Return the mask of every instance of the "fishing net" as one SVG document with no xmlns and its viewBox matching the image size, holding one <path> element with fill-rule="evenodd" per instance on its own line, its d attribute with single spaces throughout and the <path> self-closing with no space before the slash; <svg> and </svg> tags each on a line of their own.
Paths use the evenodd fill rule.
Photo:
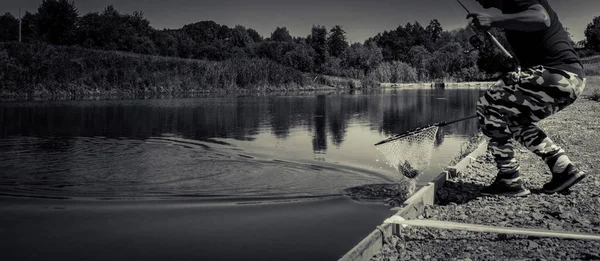
<svg viewBox="0 0 600 261">
<path fill-rule="evenodd" d="M 439 126 L 434 125 L 389 138 L 374 145 L 386 158 L 389 164 L 390 164 L 401 174 L 408 178 L 415 178 L 425 171 L 429 166 L 436 136 Z"/>
</svg>

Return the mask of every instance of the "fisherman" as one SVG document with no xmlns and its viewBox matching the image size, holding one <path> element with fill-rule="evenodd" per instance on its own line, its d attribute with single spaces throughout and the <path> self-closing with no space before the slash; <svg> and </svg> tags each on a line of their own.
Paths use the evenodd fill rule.
<svg viewBox="0 0 600 261">
<path fill-rule="evenodd" d="M 514 145 L 511 138 L 519 142 L 546 162 L 552 174 L 551 180 L 543 186 L 542 191 L 548 194 L 565 191 L 585 177 L 585 173 L 577 169 L 561 147 L 554 143 L 535 123 L 574 103 L 585 87 L 584 69 L 579 56 L 570 43 L 570 38 L 560 22 L 556 13 L 546 0 L 477 0 L 485 9 L 498 8 L 502 14 L 478 13 L 471 13 L 467 16 L 479 28 L 485 30 L 496 27 L 504 29 L 506 37 L 516 57 L 523 69 L 507 74 L 479 99 L 477 106 L 477 113 L 479 117 L 479 123 L 483 133 L 490 138 L 488 148 L 495 160 L 498 170 L 497 176 L 493 183 L 481 190 L 481 195 L 524 196 L 530 194 L 530 190 L 525 187 L 520 175 L 520 167 L 514 156 Z"/>
</svg>

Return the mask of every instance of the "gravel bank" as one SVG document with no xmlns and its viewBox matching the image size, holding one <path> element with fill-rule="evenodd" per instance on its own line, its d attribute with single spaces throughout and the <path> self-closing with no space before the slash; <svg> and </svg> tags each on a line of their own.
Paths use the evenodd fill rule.
<svg viewBox="0 0 600 261">
<path fill-rule="evenodd" d="M 581 99 L 563 111 L 539 123 L 548 135 L 566 150 L 569 156 L 588 176 L 567 193 L 548 195 L 539 192 L 543 184 L 550 180 L 550 173 L 546 165 L 539 158 L 522 147 L 517 152 L 517 157 L 520 161 L 523 178 L 533 193 L 524 198 L 480 197 L 478 191 L 493 180 L 496 171 L 491 155 L 487 154 L 480 157 L 465 171 L 449 181 L 446 186 L 438 191 L 438 205 L 428 207 L 421 218 L 476 224 L 512 227 L 547 229 L 551 230 L 600 234 L 600 188 L 600 177 L 598 173 L 600 149 L 600 103 L 586 99 L 586 95 L 600 88 L 600 78 L 589 79 L 588 88 Z M 544 238 L 420 228 L 407 228 L 402 238 L 394 237 L 389 238 L 390 243 L 384 245 L 381 252 L 374 256 L 371 260 L 600 260 L 600 241 L 590 241 Z"/>
</svg>

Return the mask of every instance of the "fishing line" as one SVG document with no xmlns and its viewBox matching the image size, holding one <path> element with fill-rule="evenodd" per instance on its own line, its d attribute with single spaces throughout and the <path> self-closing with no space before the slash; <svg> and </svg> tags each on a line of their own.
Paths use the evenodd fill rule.
<svg viewBox="0 0 600 261">
<path fill-rule="evenodd" d="M 459 0 L 457 0 L 458 2 L 467 12 L 468 13 L 470 14 L 471 13 L 463 3 Z"/>
</svg>

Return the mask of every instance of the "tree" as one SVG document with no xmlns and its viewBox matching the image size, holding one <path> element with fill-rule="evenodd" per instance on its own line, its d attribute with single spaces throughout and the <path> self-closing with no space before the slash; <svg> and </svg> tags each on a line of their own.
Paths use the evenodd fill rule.
<svg viewBox="0 0 600 261">
<path fill-rule="evenodd" d="M 341 57 L 341 55 L 345 52 L 348 47 L 348 43 L 346 39 L 346 33 L 338 24 L 331 29 L 328 39 L 328 48 L 330 55 L 337 57 Z"/>
<path fill-rule="evenodd" d="M 6 15 L 0 16 L 0 42 L 9 41 L 17 41 L 18 39 L 18 29 L 19 23 L 18 19 L 9 13 L 4 14 Z"/>
<path fill-rule="evenodd" d="M 116 17 L 120 16 L 120 13 L 115 9 L 113 5 L 108 5 L 103 11 L 102 15 L 105 16 L 112 17 Z"/>
<path fill-rule="evenodd" d="M 172 33 L 175 38 L 177 39 L 178 43 L 178 53 L 179 57 L 184 58 L 192 58 L 194 54 L 194 48 L 197 44 L 185 31 L 181 30 L 177 30 Z"/>
<path fill-rule="evenodd" d="M 231 31 L 231 35 L 229 39 L 232 44 L 237 47 L 246 47 L 254 43 L 253 39 L 250 36 L 246 28 L 240 25 L 236 25 Z"/>
<path fill-rule="evenodd" d="M 213 21 L 202 21 L 195 23 L 186 25 L 181 29 L 184 31 L 196 42 L 203 45 L 208 44 L 215 42 L 219 40 L 225 40 L 229 35 L 229 28 L 226 26 L 218 24 Z"/>
<path fill-rule="evenodd" d="M 408 62 L 409 51 L 412 46 L 419 45 L 424 45 L 428 38 L 426 30 L 417 22 L 413 23 L 415 24 L 407 23 L 405 27 L 399 26 L 394 30 L 387 32 L 386 30 L 383 34 L 379 34 L 372 39 L 368 39 L 367 41 L 375 41 L 378 46 L 382 48 L 382 53 L 385 61 L 399 61 Z"/>
<path fill-rule="evenodd" d="M 52 44 L 72 44 L 75 33 L 76 25 L 78 17 L 78 12 L 74 5 L 74 2 L 69 2 L 66 0 L 43 0 L 38 9 L 37 30 L 42 39 Z"/>
<path fill-rule="evenodd" d="M 157 54 L 164 56 L 169 56 L 185 58 L 192 58 L 196 47 L 196 43 L 183 31 L 178 29 L 179 30 L 167 30 L 159 31 L 155 32 L 152 38 L 153 42 L 156 44 L 157 50 Z"/>
<path fill-rule="evenodd" d="M 484 43 L 483 47 L 479 49 L 479 56 L 477 60 L 477 66 L 483 71 L 490 74 L 500 73 L 504 73 L 515 70 L 514 65 L 514 61 L 506 57 L 487 36 L 484 35 L 481 37 Z M 511 52 L 509 44 L 503 32 L 495 27 L 488 31 L 499 41 L 501 45 Z"/>
<path fill-rule="evenodd" d="M 456 71 L 461 67 L 458 64 L 456 57 L 457 53 L 461 53 L 457 55 L 462 55 L 462 48 L 459 43 L 451 42 L 446 45 L 435 52 L 434 52 L 432 56 L 427 63 L 427 67 L 429 74 L 432 79 L 438 80 L 443 79 L 449 76 L 452 71 Z"/>
<path fill-rule="evenodd" d="M 375 68 L 383 61 L 383 57 L 382 53 L 381 48 L 378 47 L 374 41 L 369 41 L 364 45 L 359 43 L 355 43 L 350 46 L 348 50 L 344 64 L 348 67 L 362 70 L 365 75 L 367 75 L 369 71 Z"/>
<path fill-rule="evenodd" d="M 319 68 L 326 62 L 328 54 L 327 37 L 327 31 L 325 26 L 313 26 L 311 30 L 311 34 L 307 38 L 308 43 L 312 47 L 316 54 L 314 62 L 315 64 L 315 68 Z"/>
<path fill-rule="evenodd" d="M 433 51 L 434 50 L 438 50 L 448 43 L 454 41 L 454 40 L 451 33 L 447 31 L 443 31 L 440 35 L 440 36 L 439 40 L 434 43 Z"/>
<path fill-rule="evenodd" d="M 277 27 L 273 33 L 271 35 L 271 40 L 276 41 L 285 42 L 289 42 L 290 44 L 293 40 L 293 39 L 286 27 Z"/>
<path fill-rule="evenodd" d="M 423 45 L 427 42 L 429 41 L 429 36 L 427 33 L 426 29 L 422 27 L 419 23 L 415 21 L 413 24 L 408 23 L 405 27 L 406 32 L 407 36 L 407 41 L 408 47 L 416 46 L 419 45 Z"/>
<path fill-rule="evenodd" d="M 39 34 L 38 26 L 39 14 L 33 14 L 29 12 L 25 12 L 25 14 L 22 19 L 22 37 L 24 42 L 36 42 L 41 40 Z"/>
<path fill-rule="evenodd" d="M 437 19 L 432 19 L 434 20 L 431 20 L 429 25 L 425 28 L 425 30 L 428 36 L 432 43 L 436 43 L 440 40 L 443 29 L 441 25 Z"/>
<path fill-rule="evenodd" d="M 397 29 L 392 31 L 385 31 L 376 35 L 375 37 L 367 39 L 365 43 L 369 42 L 373 42 L 377 44 L 377 46 L 381 47 L 382 51 L 383 59 L 387 61 L 397 60 L 397 56 L 400 52 L 400 48 L 397 39 L 396 41 Z"/>
<path fill-rule="evenodd" d="M 466 28 L 462 28 L 456 29 L 450 32 L 452 40 L 453 41 L 459 43 L 463 48 L 468 49 L 472 48 L 471 43 L 470 45 L 469 38 L 474 34 L 468 27 Z"/>
<path fill-rule="evenodd" d="M 263 37 L 256 31 L 254 29 L 248 28 L 247 30 L 248 34 L 252 40 L 256 43 L 262 42 L 263 41 Z"/>
<path fill-rule="evenodd" d="M 76 35 L 77 40 L 78 44 L 84 47 L 89 48 L 99 48 L 112 47 L 116 48 L 116 46 L 111 46 L 110 44 L 112 41 L 112 34 L 110 29 L 112 26 L 106 24 L 106 17 L 102 16 L 97 13 L 89 13 L 80 18 L 78 22 L 78 27 Z"/>
<path fill-rule="evenodd" d="M 160 36 L 149 24 L 149 21 L 143 17 L 143 13 L 139 12 L 135 12 L 131 15 L 127 14 L 121 14 L 112 6 L 107 6 L 101 14 L 97 13 L 89 13 L 79 19 L 77 31 L 77 43 L 88 48 L 96 48 L 108 50 L 115 50 L 140 53 L 143 54 L 155 54 L 159 53 L 153 38 Z"/>
<path fill-rule="evenodd" d="M 179 57 L 178 46 L 178 41 L 171 31 L 167 30 L 161 31 L 156 31 L 152 38 L 157 47 L 157 54 L 164 56 Z"/>
<path fill-rule="evenodd" d="M 425 33 L 427 37 L 425 41 L 424 46 L 429 52 L 433 52 L 438 49 L 442 47 L 444 44 L 448 42 L 447 35 L 448 37 L 448 33 L 444 31 L 441 25 L 437 19 L 434 19 L 430 21 L 430 23 L 425 29 Z"/>
<path fill-rule="evenodd" d="M 284 64 L 286 63 L 285 54 L 293 50 L 294 50 L 294 43 L 287 42 L 283 41 L 264 41 L 257 47 L 257 52 L 258 56 L 262 58 L 266 58 L 279 63 Z"/>
<path fill-rule="evenodd" d="M 426 65 L 427 60 L 431 55 L 429 51 L 423 46 L 412 46 L 409 52 L 409 65 L 416 69 L 418 76 L 419 80 L 425 80 L 429 78 L 429 73 L 426 68 L 427 64 Z"/>
<path fill-rule="evenodd" d="M 221 60 L 231 57 L 232 44 L 228 43 L 232 31 L 226 26 L 217 24 L 213 21 L 202 21 L 195 23 L 186 25 L 181 29 L 187 33 L 196 44 L 196 49 L 195 47 L 193 58 L 198 59 Z"/>
<path fill-rule="evenodd" d="M 585 47 L 596 52 L 600 52 L 600 16 L 598 16 L 594 18 L 592 22 L 588 24 L 584 32 L 585 38 Z"/>
<path fill-rule="evenodd" d="M 294 49 L 284 54 L 284 64 L 303 72 L 313 72 L 313 64 L 315 53 L 313 49 L 307 46 L 300 44 L 294 44 Z"/>
</svg>

